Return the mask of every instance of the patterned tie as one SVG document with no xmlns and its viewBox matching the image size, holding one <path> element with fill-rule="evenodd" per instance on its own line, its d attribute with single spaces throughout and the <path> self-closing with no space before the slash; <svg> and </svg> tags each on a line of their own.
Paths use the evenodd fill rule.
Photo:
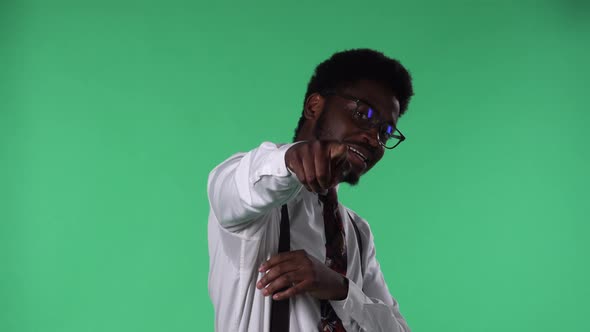
<svg viewBox="0 0 590 332">
<path fill-rule="evenodd" d="M 345 234 L 343 226 L 342 219 L 338 210 L 338 202 L 335 188 L 331 188 L 326 195 L 318 195 L 319 199 L 323 205 L 323 211 L 326 241 L 326 260 L 325 264 L 329 267 L 342 275 L 346 276 L 347 264 L 347 259 L 345 238 Z M 318 325 L 319 331 L 324 332 L 336 332 L 345 331 L 341 321 L 334 311 L 328 300 L 320 300 L 321 315 L 321 319 Z"/>
</svg>

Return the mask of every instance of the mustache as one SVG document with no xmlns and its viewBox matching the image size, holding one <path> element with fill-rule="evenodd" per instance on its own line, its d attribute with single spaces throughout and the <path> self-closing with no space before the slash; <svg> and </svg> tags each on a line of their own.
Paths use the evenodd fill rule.
<svg viewBox="0 0 590 332">
<path fill-rule="evenodd" d="M 368 151 L 372 154 L 375 154 L 376 150 L 373 146 L 370 145 L 365 142 L 361 142 L 345 140 L 341 142 L 344 144 L 346 144 L 353 145 L 361 147 Z"/>
<path fill-rule="evenodd" d="M 354 145 L 362 147 L 369 150 L 373 150 L 374 149 L 372 146 L 365 142 L 359 141 L 346 140 L 342 140 L 341 143 Z"/>
</svg>

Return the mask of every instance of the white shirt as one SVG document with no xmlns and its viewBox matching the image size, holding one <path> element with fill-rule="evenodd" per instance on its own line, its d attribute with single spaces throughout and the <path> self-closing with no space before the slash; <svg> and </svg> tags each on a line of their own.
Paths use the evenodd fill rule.
<svg viewBox="0 0 590 332">
<path fill-rule="evenodd" d="M 208 233 L 210 263 L 209 278 L 209 292 L 215 311 L 215 331 L 269 331 L 271 300 L 270 296 L 265 297 L 255 284 L 264 275 L 258 271 L 258 267 L 269 258 L 277 253 L 282 204 L 287 203 L 290 221 L 290 250 L 303 249 L 320 261 L 325 262 L 325 239 L 322 207 L 317 195 L 306 190 L 286 166 L 284 159 L 286 150 L 294 144 L 280 145 L 267 142 L 247 153 L 237 153 L 219 165 L 210 173 L 208 181 L 208 194 L 210 205 Z M 411 331 L 399 310 L 398 302 L 390 295 L 375 254 L 373 237 L 368 223 L 349 209 L 340 204 L 340 212 L 344 224 L 347 250 L 347 275 L 349 286 L 347 299 L 330 302 L 347 331 L 371 331 L 406 332 Z M 317 332 L 320 319 L 319 301 L 305 292 L 290 299 L 290 332 Z M 352 222 L 356 222 L 362 239 L 364 276 L 361 272 L 361 262 L 358 244 Z M 349 213 L 354 220 L 350 220 Z"/>
</svg>

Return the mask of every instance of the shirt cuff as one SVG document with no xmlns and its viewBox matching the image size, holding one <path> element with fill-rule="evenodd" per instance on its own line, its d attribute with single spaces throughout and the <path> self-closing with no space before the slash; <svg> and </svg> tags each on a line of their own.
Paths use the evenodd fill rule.
<svg viewBox="0 0 590 332">
<path fill-rule="evenodd" d="M 335 312 L 342 321 L 349 323 L 353 320 L 353 316 L 357 313 L 362 311 L 363 305 L 367 297 L 359 286 L 349 279 L 348 286 L 348 293 L 346 298 L 342 300 L 338 301 L 332 300 L 330 302 Z"/>
<path fill-rule="evenodd" d="M 285 159 L 285 155 L 288 149 L 295 145 L 305 141 L 300 141 L 298 142 L 281 145 L 277 147 L 277 145 L 265 147 L 273 150 L 275 150 L 268 154 L 267 158 L 263 165 L 259 170 L 255 172 L 255 183 L 262 176 L 268 175 L 282 177 L 295 176 L 295 173 L 290 170 L 286 165 Z"/>
</svg>

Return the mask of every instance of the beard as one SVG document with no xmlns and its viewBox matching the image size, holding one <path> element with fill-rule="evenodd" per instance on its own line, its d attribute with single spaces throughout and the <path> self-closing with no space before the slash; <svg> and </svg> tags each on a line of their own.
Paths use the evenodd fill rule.
<svg viewBox="0 0 590 332">
<path fill-rule="evenodd" d="M 350 184 L 351 186 L 355 186 L 359 183 L 360 179 L 360 175 L 356 174 L 358 173 L 348 172 L 343 178 L 341 182 L 344 182 Z"/>
<path fill-rule="evenodd" d="M 334 134 L 327 120 L 327 117 L 325 116 L 329 110 L 327 110 L 327 105 L 324 105 L 324 108 L 321 113 L 316 123 L 316 126 L 313 128 L 312 133 L 316 140 L 327 140 L 334 141 Z M 351 186 L 355 186 L 359 183 L 361 175 L 357 172 L 351 169 L 351 170 L 342 176 L 340 182 L 344 182 L 350 184 Z M 335 141 L 342 143 L 346 143 L 339 139 Z"/>
</svg>

